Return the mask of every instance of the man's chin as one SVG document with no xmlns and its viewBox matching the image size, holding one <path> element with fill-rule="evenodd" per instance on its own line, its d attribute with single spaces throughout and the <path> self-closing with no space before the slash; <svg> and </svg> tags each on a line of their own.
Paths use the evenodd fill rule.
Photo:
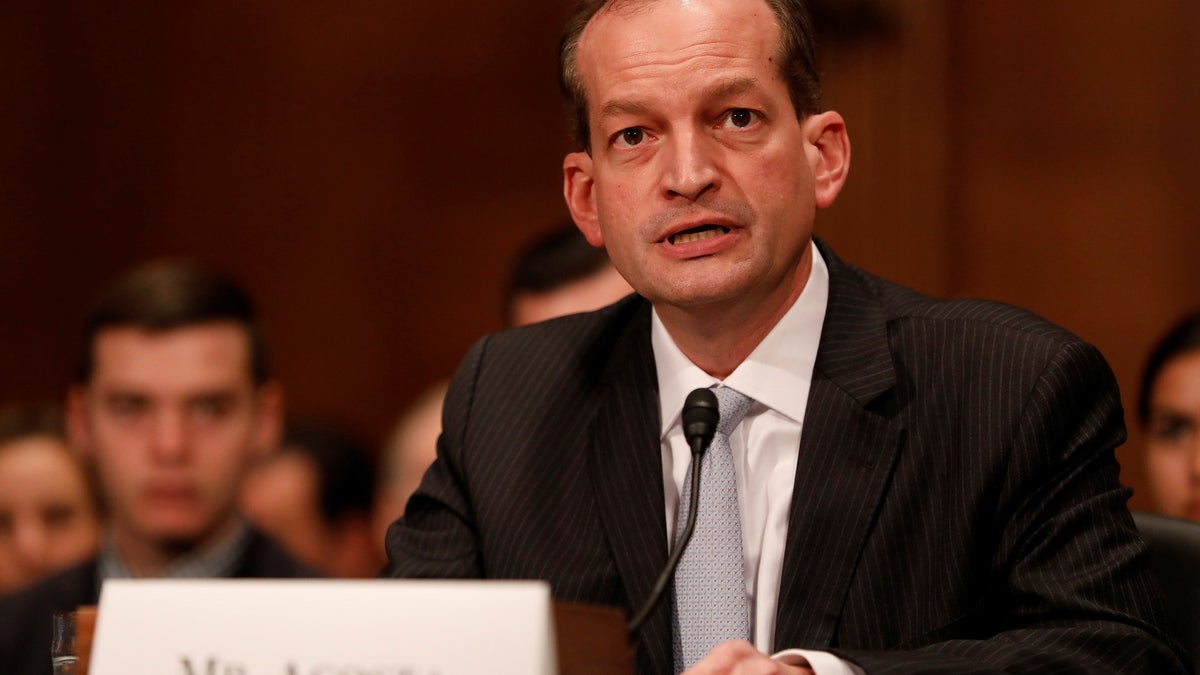
<svg viewBox="0 0 1200 675">
<path fill-rule="evenodd" d="M 676 286 L 665 290 L 659 296 L 656 306 L 665 305 L 688 311 L 694 311 L 709 308 L 718 308 L 726 304 L 742 302 L 742 294 L 739 288 L 731 288 L 732 284 L 709 283 L 692 284 L 684 286 Z"/>
<path fill-rule="evenodd" d="M 149 538 L 153 539 L 160 548 L 178 553 L 185 553 L 202 544 L 211 535 L 212 531 L 208 524 L 191 519 L 185 520 L 177 519 L 166 521 L 159 521 L 148 524 L 143 530 Z"/>
</svg>

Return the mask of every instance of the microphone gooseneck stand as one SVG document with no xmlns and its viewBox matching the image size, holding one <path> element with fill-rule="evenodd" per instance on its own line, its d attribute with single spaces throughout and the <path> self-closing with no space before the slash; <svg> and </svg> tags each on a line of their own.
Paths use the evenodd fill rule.
<svg viewBox="0 0 1200 675">
<path fill-rule="evenodd" d="M 627 625 L 627 631 L 631 636 L 636 633 L 661 600 L 667 585 L 671 580 L 684 550 L 694 531 L 699 499 L 702 457 L 711 442 L 719 421 L 719 406 L 715 395 L 710 388 L 699 388 L 690 392 L 685 401 L 681 416 L 684 432 L 692 452 L 691 470 L 690 474 L 691 486 L 688 515 L 685 526 L 650 594 L 640 610 Z"/>
</svg>

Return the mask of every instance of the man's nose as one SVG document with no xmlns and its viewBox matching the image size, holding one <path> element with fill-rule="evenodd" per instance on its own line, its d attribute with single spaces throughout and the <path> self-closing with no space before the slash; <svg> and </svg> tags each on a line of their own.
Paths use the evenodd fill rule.
<svg viewBox="0 0 1200 675">
<path fill-rule="evenodd" d="M 172 463 L 179 462 L 186 456 L 187 448 L 187 426 L 185 416 L 179 411 L 162 411 L 156 416 L 152 429 L 152 436 L 150 440 L 151 452 L 157 461 Z"/>
<path fill-rule="evenodd" d="M 719 148 L 715 140 L 698 131 L 689 130 L 670 136 L 662 155 L 665 165 L 663 169 L 663 188 L 668 199 L 679 197 L 691 201 L 695 201 L 707 193 L 719 188 L 721 177 L 719 165 Z"/>
</svg>

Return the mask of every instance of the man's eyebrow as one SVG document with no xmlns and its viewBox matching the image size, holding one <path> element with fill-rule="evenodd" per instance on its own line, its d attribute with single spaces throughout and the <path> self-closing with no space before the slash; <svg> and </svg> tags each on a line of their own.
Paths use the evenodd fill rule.
<svg viewBox="0 0 1200 675">
<path fill-rule="evenodd" d="M 749 77 L 735 77 L 721 80 L 706 89 L 701 97 L 705 100 L 718 100 L 746 93 L 755 90 L 758 86 L 758 79 Z M 637 101 L 617 99 L 606 103 L 600 110 L 599 119 L 603 120 L 618 116 L 627 115 L 637 116 L 647 114 L 651 108 L 645 104 Z"/>
<path fill-rule="evenodd" d="M 1190 413 L 1170 405 L 1159 405 L 1151 408 L 1151 415 L 1164 417 L 1190 419 L 1191 415 Z"/>
<path fill-rule="evenodd" d="M 705 100 L 721 99 L 746 93 L 755 89 L 759 86 L 757 78 L 745 77 L 726 78 L 707 88 L 704 93 Z"/>
<path fill-rule="evenodd" d="M 634 101 L 618 99 L 607 103 L 603 106 L 600 112 L 599 119 L 605 119 L 625 115 L 641 115 L 647 113 L 649 109 L 647 105 Z"/>
<path fill-rule="evenodd" d="M 198 391 L 190 394 L 185 399 L 190 402 L 213 400 L 233 399 L 237 397 L 237 392 L 231 389 L 215 389 L 209 390 Z"/>
<path fill-rule="evenodd" d="M 115 387 L 100 393 L 100 399 L 110 401 L 121 400 L 147 400 L 151 397 L 143 392 L 135 389 Z"/>
</svg>

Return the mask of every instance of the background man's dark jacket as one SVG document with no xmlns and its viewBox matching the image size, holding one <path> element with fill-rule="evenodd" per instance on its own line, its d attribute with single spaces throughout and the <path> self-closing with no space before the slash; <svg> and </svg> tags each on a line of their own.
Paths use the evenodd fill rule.
<svg viewBox="0 0 1200 675">
<path fill-rule="evenodd" d="M 30 587 L 0 599 L 0 673 L 18 675 L 52 675 L 50 658 L 51 618 L 54 612 L 70 611 L 81 605 L 95 605 L 99 598 L 97 560 L 93 559 L 49 578 Z M 300 563 L 271 540 L 252 529 L 251 538 L 234 574 L 233 578 L 302 578 L 318 576 L 315 572 Z"/>
</svg>

